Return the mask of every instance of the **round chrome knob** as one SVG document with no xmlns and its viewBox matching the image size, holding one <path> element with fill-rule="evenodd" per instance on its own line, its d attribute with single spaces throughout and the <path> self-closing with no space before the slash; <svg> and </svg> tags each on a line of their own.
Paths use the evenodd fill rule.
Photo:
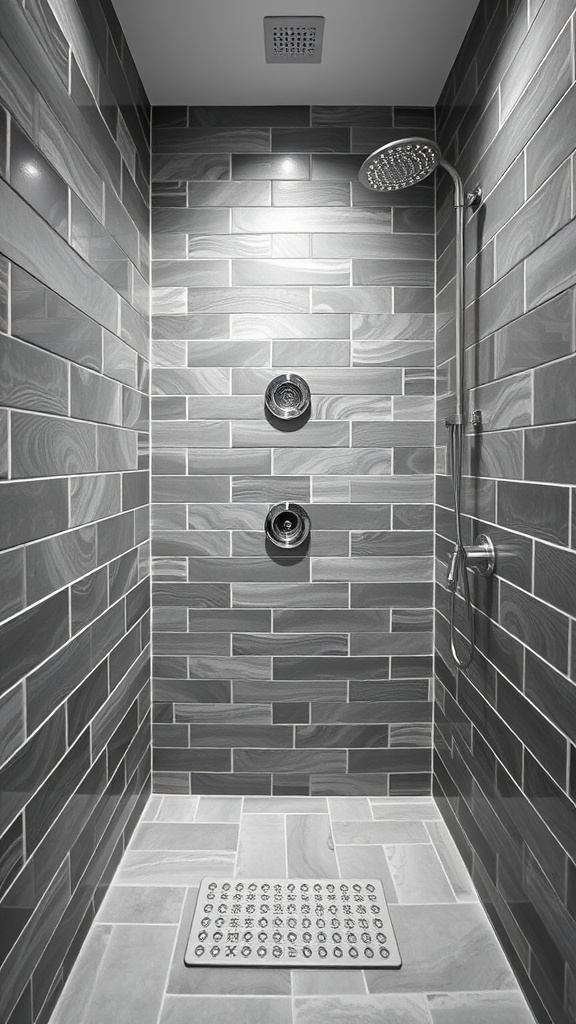
<svg viewBox="0 0 576 1024">
<path fill-rule="evenodd" d="M 310 531 L 310 519 L 305 509 L 293 502 L 285 501 L 270 508 L 265 521 L 265 530 L 266 536 L 274 545 L 283 549 L 291 549 L 299 547 L 308 538 Z"/>
<path fill-rule="evenodd" d="M 278 376 L 271 381 L 266 390 L 265 397 L 265 406 L 271 414 L 280 419 L 292 419 L 301 416 L 308 410 L 310 403 L 310 390 L 308 385 L 302 377 L 294 373 L 286 373 Z"/>
</svg>

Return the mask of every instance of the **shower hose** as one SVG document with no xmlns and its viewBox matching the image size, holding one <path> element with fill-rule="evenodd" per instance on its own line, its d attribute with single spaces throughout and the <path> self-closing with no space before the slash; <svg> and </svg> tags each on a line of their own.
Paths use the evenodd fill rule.
<svg viewBox="0 0 576 1024">
<path fill-rule="evenodd" d="M 450 593 L 450 644 L 452 657 L 459 668 L 466 669 L 472 661 L 475 644 L 475 632 L 468 576 L 466 568 L 466 551 L 462 537 L 461 512 L 461 486 L 464 433 L 464 422 L 448 423 L 451 468 L 454 502 L 456 541 L 448 569 L 447 582 Z M 457 591 L 460 584 L 468 621 L 468 636 L 465 640 L 467 651 L 462 657 L 458 652 L 456 646 L 456 626 L 455 622 Z"/>
</svg>

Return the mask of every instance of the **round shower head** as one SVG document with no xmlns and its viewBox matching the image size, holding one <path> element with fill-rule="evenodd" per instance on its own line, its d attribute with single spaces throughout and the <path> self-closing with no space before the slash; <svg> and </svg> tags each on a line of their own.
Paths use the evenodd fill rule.
<svg viewBox="0 0 576 1024">
<path fill-rule="evenodd" d="M 359 173 L 359 182 L 367 188 L 376 191 L 394 191 L 411 186 L 424 179 L 434 171 L 441 159 L 441 152 L 436 143 L 425 138 L 411 137 L 386 144 L 370 155 L 363 163 Z"/>
</svg>

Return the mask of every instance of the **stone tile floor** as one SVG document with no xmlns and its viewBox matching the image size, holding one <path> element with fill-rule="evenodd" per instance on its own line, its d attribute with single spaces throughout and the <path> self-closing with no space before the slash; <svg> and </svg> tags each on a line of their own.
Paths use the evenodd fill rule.
<svg viewBox="0 0 576 1024">
<path fill-rule="evenodd" d="M 419 1024 L 533 1024 L 532 1017 L 433 799 L 427 798 L 307 798 L 151 796 L 51 1019 L 51 1024 L 254 1024 Z M 404 962 L 401 970 L 292 970 L 276 968 L 186 968 L 183 957 L 200 880 L 205 875 L 298 877 L 381 877 Z"/>
</svg>

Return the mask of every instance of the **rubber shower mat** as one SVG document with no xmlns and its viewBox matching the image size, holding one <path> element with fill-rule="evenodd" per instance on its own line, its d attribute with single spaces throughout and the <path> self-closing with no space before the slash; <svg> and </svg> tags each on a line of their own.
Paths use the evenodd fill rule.
<svg viewBox="0 0 576 1024">
<path fill-rule="evenodd" d="M 400 968 L 402 962 L 381 882 L 377 879 L 246 878 L 242 879 L 204 878 L 201 884 L 184 960 L 188 966 L 256 966 L 325 967 Z"/>
</svg>

